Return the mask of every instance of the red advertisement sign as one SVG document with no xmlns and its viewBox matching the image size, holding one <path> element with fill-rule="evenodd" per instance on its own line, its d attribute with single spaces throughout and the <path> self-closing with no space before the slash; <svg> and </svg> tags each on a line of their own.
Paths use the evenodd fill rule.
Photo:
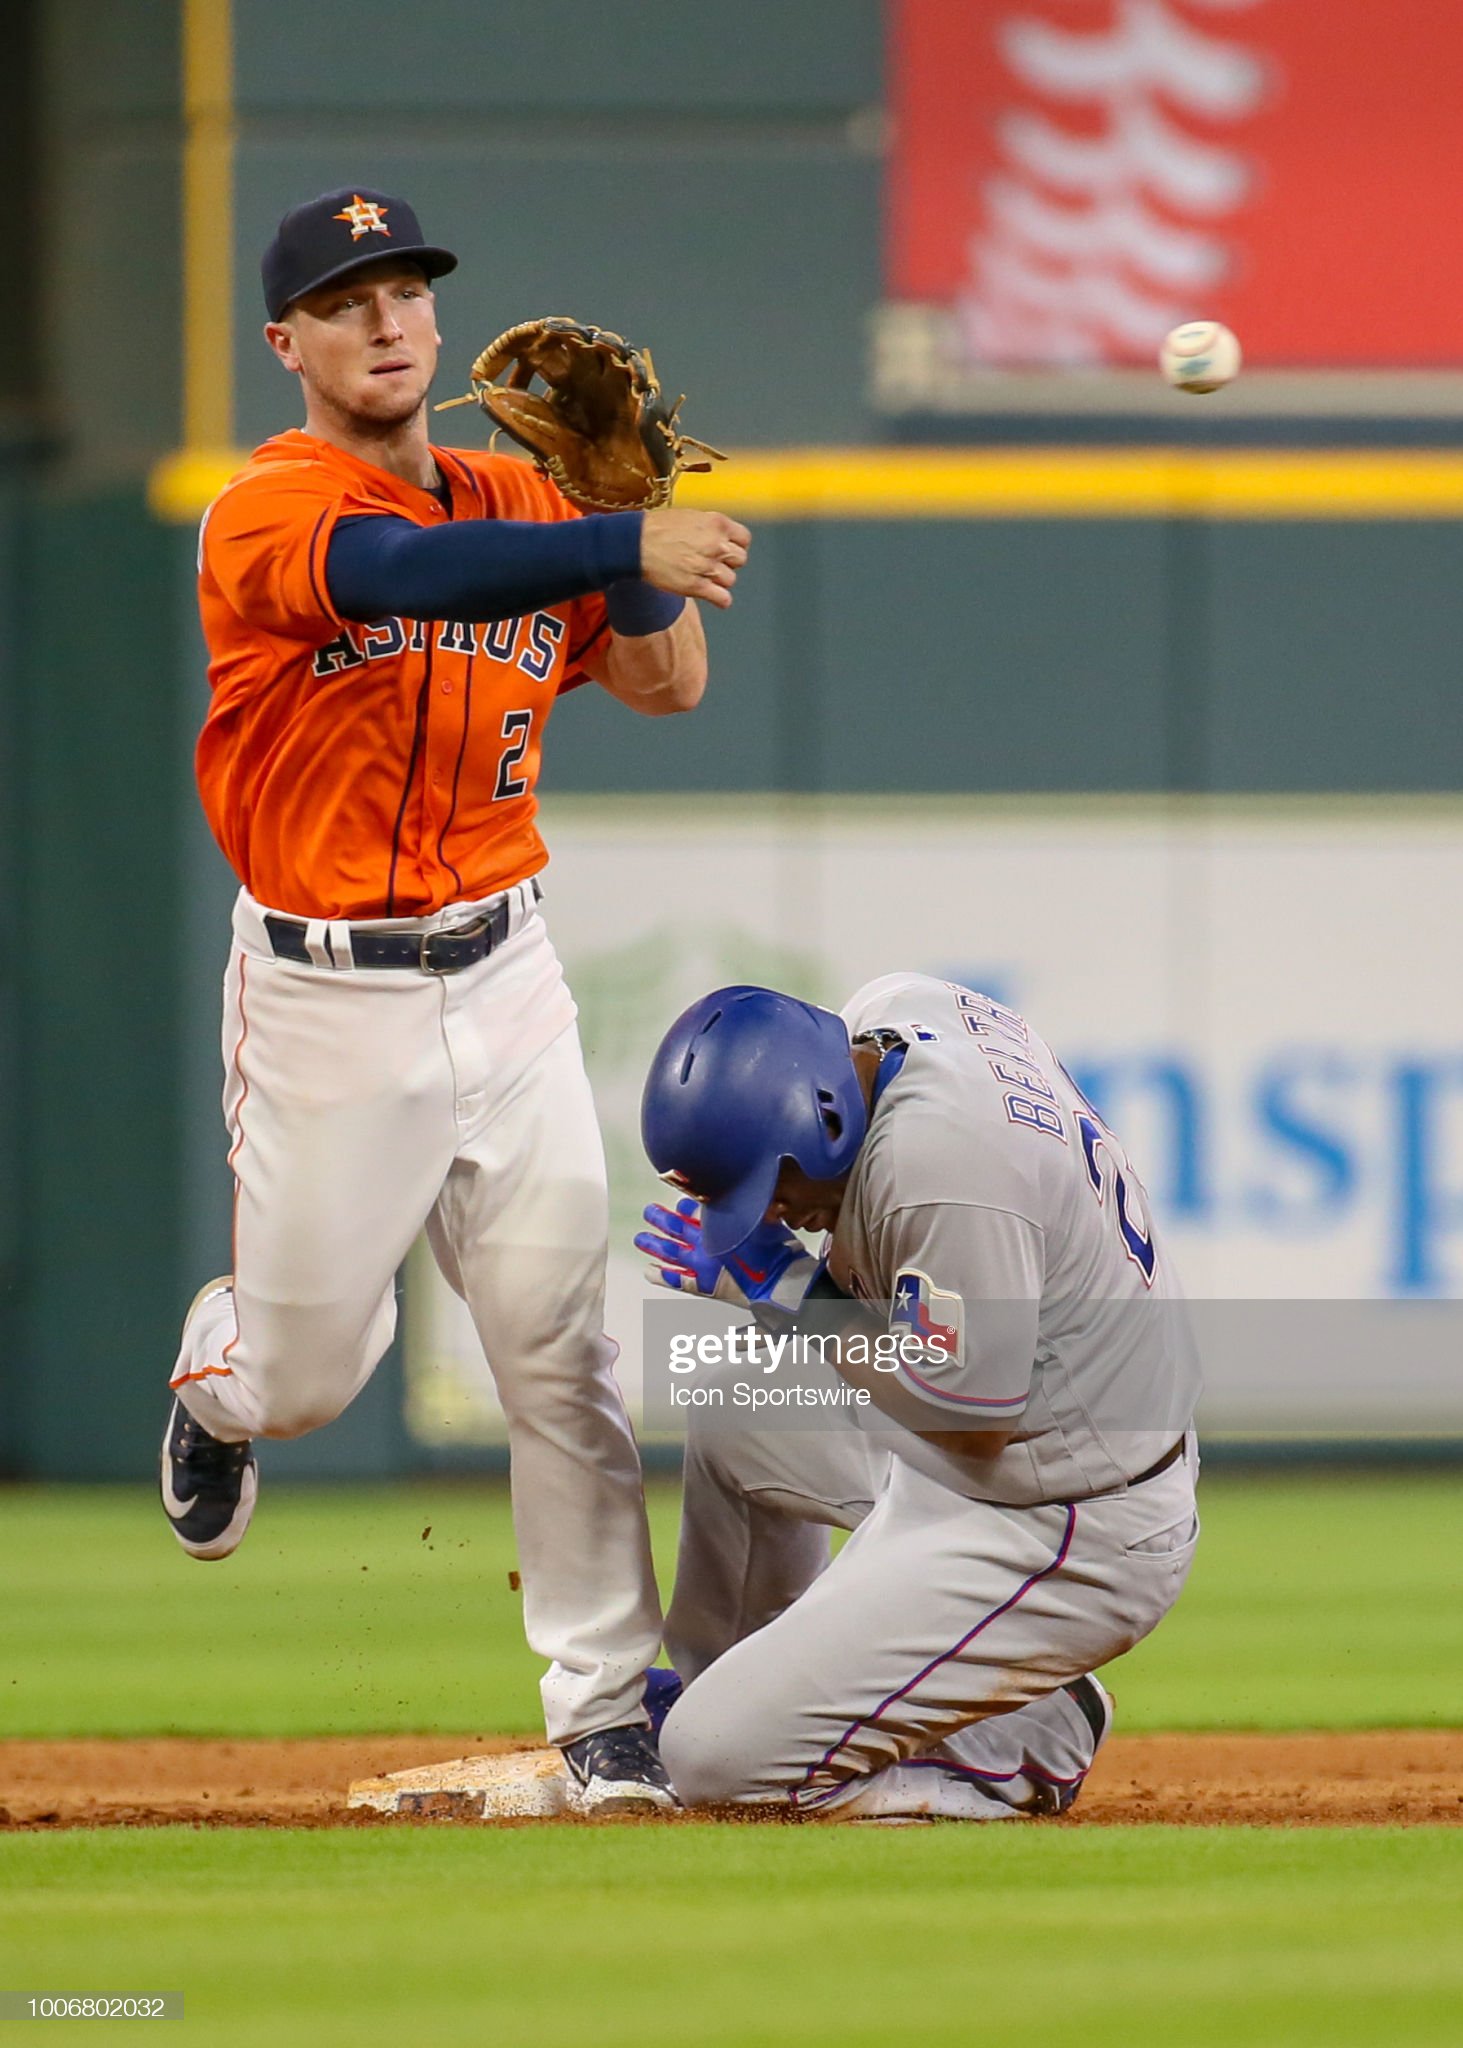
<svg viewBox="0 0 1463 2048">
<path fill-rule="evenodd" d="M 1182 320 L 1213 316 L 1236 328 L 1250 365 L 1463 366 L 1463 11 L 1457 0 L 889 0 L 895 140 L 889 175 L 886 274 L 891 298 L 945 308 L 958 355 L 971 364 L 1076 365 L 1149 361 L 1162 334 Z"/>
</svg>

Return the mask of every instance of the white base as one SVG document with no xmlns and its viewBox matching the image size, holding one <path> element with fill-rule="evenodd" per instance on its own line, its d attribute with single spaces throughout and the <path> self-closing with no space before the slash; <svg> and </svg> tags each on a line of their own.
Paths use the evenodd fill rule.
<svg viewBox="0 0 1463 2048">
<path fill-rule="evenodd" d="M 466 1758 L 351 1782 L 346 1805 L 396 1816 L 458 1817 L 488 1820 L 560 1818 L 569 1810 L 569 1781 L 560 1751 L 550 1748 L 506 1754 Z"/>
</svg>

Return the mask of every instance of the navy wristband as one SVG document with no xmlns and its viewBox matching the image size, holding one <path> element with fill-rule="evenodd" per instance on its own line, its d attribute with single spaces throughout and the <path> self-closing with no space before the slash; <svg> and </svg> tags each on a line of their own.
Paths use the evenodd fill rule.
<svg viewBox="0 0 1463 2048">
<path fill-rule="evenodd" d="M 682 613 L 686 601 L 684 597 L 664 592 L 637 579 L 618 581 L 610 585 L 606 593 L 608 619 L 613 632 L 620 637 L 644 637 L 668 629 Z"/>
</svg>

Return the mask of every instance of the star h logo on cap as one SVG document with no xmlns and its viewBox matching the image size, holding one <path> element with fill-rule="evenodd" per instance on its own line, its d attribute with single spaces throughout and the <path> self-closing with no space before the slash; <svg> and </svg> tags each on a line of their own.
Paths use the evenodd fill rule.
<svg viewBox="0 0 1463 2048">
<path fill-rule="evenodd" d="M 261 280 L 270 321 L 278 321 L 293 302 L 323 285 L 339 280 L 362 266 L 385 259 L 414 262 L 429 281 L 456 268 L 454 253 L 424 239 L 415 211 L 405 199 L 368 187 L 363 191 L 353 183 L 336 188 L 293 209 L 284 216 L 261 261 Z M 338 228 L 343 222 L 350 232 L 343 241 Z M 362 240 L 378 244 L 361 248 Z"/>
<path fill-rule="evenodd" d="M 377 233 L 390 238 L 391 231 L 385 224 L 386 206 L 378 202 L 363 200 L 359 194 L 354 194 L 350 205 L 334 215 L 333 219 L 345 221 L 350 224 L 352 241 L 357 241 L 368 233 Z"/>
</svg>

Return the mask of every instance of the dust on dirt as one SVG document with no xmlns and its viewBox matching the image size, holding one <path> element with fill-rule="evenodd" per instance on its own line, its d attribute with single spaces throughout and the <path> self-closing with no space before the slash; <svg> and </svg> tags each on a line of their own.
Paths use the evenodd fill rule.
<svg viewBox="0 0 1463 2048">
<path fill-rule="evenodd" d="M 155 1825 L 358 1827 L 454 1824 L 431 1820 L 401 1820 L 346 1808 L 349 1781 L 461 1757 L 539 1746 L 541 1739 L 396 1735 L 299 1740 L 112 1739 L 0 1741 L 0 1830 Z M 1076 1808 L 1059 1826 L 1171 1823 L 1209 1825 L 1354 1825 L 1463 1823 L 1463 1729 L 1309 1734 L 1173 1734 L 1116 1736 L 1105 1746 Z"/>
</svg>

